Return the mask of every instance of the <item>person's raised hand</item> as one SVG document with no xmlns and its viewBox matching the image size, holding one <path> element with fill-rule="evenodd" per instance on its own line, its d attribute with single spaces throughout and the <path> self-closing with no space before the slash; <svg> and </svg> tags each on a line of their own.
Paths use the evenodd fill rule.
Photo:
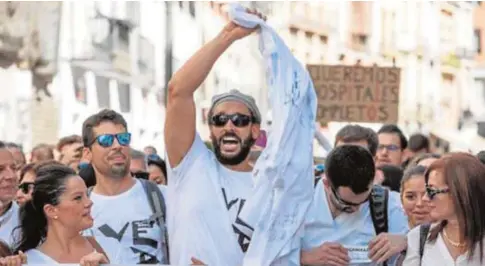
<svg viewBox="0 0 485 266">
<path fill-rule="evenodd" d="M 231 21 L 224 27 L 223 32 L 226 33 L 230 37 L 232 41 L 236 41 L 237 40 L 245 37 L 249 35 L 258 29 L 260 27 L 251 28 L 247 28 L 240 26 L 235 23 Z M 254 9 L 246 9 L 247 14 L 248 13 L 253 14 L 266 21 L 266 16 L 265 16 Z"/>
</svg>

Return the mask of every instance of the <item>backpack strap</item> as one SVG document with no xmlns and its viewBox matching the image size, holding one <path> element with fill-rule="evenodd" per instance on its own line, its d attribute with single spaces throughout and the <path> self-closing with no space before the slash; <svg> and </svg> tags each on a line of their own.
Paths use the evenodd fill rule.
<svg viewBox="0 0 485 266">
<path fill-rule="evenodd" d="M 164 264 L 168 264 L 169 262 L 168 238 L 167 234 L 165 214 L 166 214 L 166 207 L 164 198 L 157 184 L 156 184 L 151 181 L 143 179 L 137 179 L 141 182 L 146 194 L 148 201 L 153 213 L 150 217 L 149 220 L 157 223 L 161 231 L 161 235 L 162 247 L 165 252 L 165 260 Z"/>
<path fill-rule="evenodd" d="M 377 235 L 388 232 L 388 208 L 389 190 L 383 187 L 378 185 L 374 185 L 371 192 L 369 205 L 374 228 Z M 382 265 L 387 266 L 386 261 Z"/>
<path fill-rule="evenodd" d="M 321 177 L 317 177 L 316 179 L 315 177 L 314 184 L 314 188 L 317 188 L 315 187 L 319 184 L 318 183 L 322 178 Z"/>
<path fill-rule="evenodd" d="M 372 190 L 369 203 L 371 214 L 372 219 L 376 235 L 383 233 L 388 232 L 388 219 L 387 215 L 388 207 L 389 191 L 385 188 L 381 186 L 375 185 Z"/>
<path fill-rule="evenodd" d="M 424 249 L 430 228 L 430 224 L 425 224 L 420 226 L 420 230 L 419 249 L 420 261 L 421 263 L 424 253 Z"/>
</svg>

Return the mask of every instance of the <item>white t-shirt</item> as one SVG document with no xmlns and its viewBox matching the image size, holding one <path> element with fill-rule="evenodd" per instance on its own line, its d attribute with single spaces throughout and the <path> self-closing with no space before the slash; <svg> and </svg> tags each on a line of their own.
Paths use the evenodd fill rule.
<svg viewBox="0 0 485 266">
<path fill-rule="evenodd" d="M 53 260 L 53 259 L 42 252 L 36 249 L 32 249 L 25 252 L 25 254 L 27 257 L 27 264 L 42 264 L 46 265 L 59 264 L 57 261 Z"/>
<path fill-rule="evenodd" d="M 12 205 L 8 211 L 1 216 L 0 217 L 0 239 L 4 241 L 6 243 L 11 247 L 14 243 L 15 239 L 19 235 L 20 231 L 21 230 L 16 230 L 14 236 L 12 233 L 14 229 L 18 226 L 19 226 L 19 207 L 17 203 L 12 201 Z"/>
<path fill-rule="evenodd" d="M 157 223 L 148 222 L 149 217 L 153 214 L 151 209 L 143 186 L 138 179 L 134 186 L 127 191 L 119 195 L 113 196 L 106 196 L 97 194 L 93 191 L 90 196 L 93 203 L 91 213 L 94 220 L 94 224 L 92 228 L 85 231 L 85 236 L 94 236 L 97 241 L 104 250 L 109 258 L 112 264 L 151 264 L 155 263 L 162 264 L 164 251 L 161 231 Z M 165 190 L 159 186 L 163 194 Z"/>
<path fill-rule="evenodd" d="M 320 180 L 315 189 L 314 200 L 307 214 L 305 224 L 305 234 L 302 245 L 302 250 L 309 250 L 319 246 L 325 242 L 336 242 L 341 244 L 351 250 L 352 252 L 349 256 L 363 259 L 356 263 L 352 263 L 349 265 L 375 265 L 368 261 L 367 255 L 368 251 L 367 247 L 369 243 L 376 235 L 372 220 L 369 203 L 368 201 L 360 206 L 359 210 L 353 213 L 341 213 L 334 219 L 330 210 L 322 180 Z M 408 231 L 408 220 L 401 206 L 399 195 L 389 193 L 388 206 L 388 233 L 399 234 L 405 235 Z M 395 256 L 387 265 L 394 265 Z"/>
<path fill-rule="evenodd" d="M 170 264 L 175 265 L 187 265 L 191 263 L 191 257 L 196 257 L 208 265 L 223 266 L 241 265 L 244 254 L 249 244 L 249 231 L 253 228 L 236 219 L 251 191 L 253 183 L 251 172 L 236 172 L 226 168 L 218 162 L 214 154 L 207 148 L 197 134 L 194 143 L 180 164 L 174 169 L 168 168 L 168 207 L 167 222 L 169 233 L 170 255 Z"/>
</svg>

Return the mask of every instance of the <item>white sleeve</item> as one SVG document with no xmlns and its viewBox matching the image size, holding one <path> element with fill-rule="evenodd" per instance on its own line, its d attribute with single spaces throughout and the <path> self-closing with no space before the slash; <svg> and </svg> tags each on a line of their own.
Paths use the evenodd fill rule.
<svg viewBox="0 0 485 266">
<path fill-rule="evenodd" d="M 193 175 L 192 169 L 200 167 L 203 167 L 204 161 L 210 157 L 211 152 L 208 148 L 204 143 L 198 134 L 196 134 L 192 145 L 182 160 L 175 168 L 171 168 L 168 158 L 169 158 L 166 153 L 167 163 L 167 182 L 168 186 L 173 186 L 178 187 L 184 180 L 188 176 Z"/>
</svg>

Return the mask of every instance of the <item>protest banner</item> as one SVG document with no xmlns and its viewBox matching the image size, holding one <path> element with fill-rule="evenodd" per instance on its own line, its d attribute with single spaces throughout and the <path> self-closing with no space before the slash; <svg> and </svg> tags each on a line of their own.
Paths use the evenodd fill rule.
<svg viewBox="0 0 485 266">
<path fill-rule="evenodd" d="M 400 69 L 395 67 L 379 67 L 375 65 L 370 67 L 360 66 L 324 65 L 308 65 L 307 67 L 313 81 L 318 100 L 317 121 L 323 123 L 332 121 L 339 122 L 358 122 L 381 123 L 396 123 L 398 119 L 398 115 L 400 76 Z"/>
</svg>

